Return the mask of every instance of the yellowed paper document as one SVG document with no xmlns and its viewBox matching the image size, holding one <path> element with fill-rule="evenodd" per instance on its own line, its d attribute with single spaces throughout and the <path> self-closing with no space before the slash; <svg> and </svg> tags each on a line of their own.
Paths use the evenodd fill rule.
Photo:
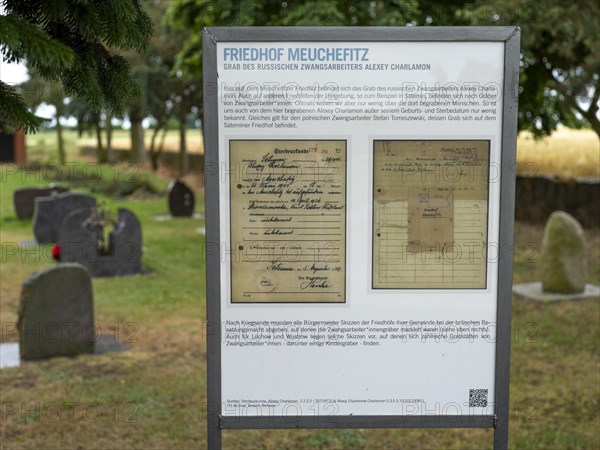
<svg viewBox="0 0 600 450">
<path fill-rule="evenodd" d="M 486 288 L 489 146 L 489 140 L 446 141 L 398 141 L 374 141 L 373 264 L 373 288 L 395 289 L 410 288 Z"/>
<path fill-rule="evenodd" d="M 231 302 L 265 303 L 294 302 L 345 302 L 346 179 L 346 141 L 336 140 L 315 141 L 311 140 L 231 140 L 230 145 L 231 180 L 230 185 L 231 217 L 231 244 L 233 248 L 231 267 Z"/>
</svg>

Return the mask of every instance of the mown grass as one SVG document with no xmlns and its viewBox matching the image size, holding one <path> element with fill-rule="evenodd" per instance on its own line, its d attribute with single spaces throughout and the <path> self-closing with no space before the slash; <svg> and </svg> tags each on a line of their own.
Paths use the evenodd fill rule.
<svg viewBox="0 0 600 450">
<path fill-rule="evenodd" d="M 202 335 L 204 310 L 203 301 L 204 281 L 202 252 L 204 237 L 195 230 L 204 223 L 196 218 L 157 222 L 154 217 L 168 212 L 166 198 L 162 196 L 141 200 L 120 200 L 97 195 L 113 212 L 119 207 L 126 207 L 134 211 L 143 223 L 143 266 L 151 272 L 146 275 L 93 280 L 96 321 L 100 334 L 120 337 L 131 350 L 125 353 L 82 357 L 75 359 L 60 358 L 39 363 L 25 363 L 21 369 L 1 370 L 0 375 L 1 401 L 4 413 L 1 424 L 1 448 L 190 448 L 201 443 L 203 383 L 201 375 L 205 369 L 205 352 Z M 12 168 L 2 166 L 4 176 L 0 190 L 0 237 L 2 245 L 0 316 L 3 341 L 17 341 L 14 325 L 21 283 L 34 271 L 51 264 L 50 247 L 14 250 L 21 242 L 32 240 L 31 222 L 17 222 L 12 205 L 12 193 L 16 187 L 47 184 L 48 180 L 38 179 L 35 173 L 7 174 Z M 23 403 L 31 413 L 8 415 L 11 406 Z M 103 167 L 103 179 L 111 179 L 115 175 L 114 167 Z M 164 190 L 167 181 L 143 174 Z M 204 212 L 200 201 L 196 211 Z"/>
<path fill-rule="evenodd" d="M 205 315 L 204 237 L 195 230 L 204 223 L 194 218 L 157 222 L 155 216 L 168 213 L 165 196 L 122 200 L 96 195 L 112 209 L 122 206 L 132 209 L 141 219 L 144 235 L 143 265 L 151 272 L 145 275 L 93 280 L 96 321 L 102 334 L 115 335 L 128 344 L 128 352 L 26 363 L 22 367 L 0 370 L 0 449 L 64 448 L 75 449 L 179 449 L 206 448 L 205 414 L 206 396 L 206 350 L 203 334 Z M 574 302 L 541 304 L 514 297 L 513 306 L 510 448 L 600 448 L 599 404 L 600 394 L 599 361 L 600 306 L 598 298 Z M 256 430 L 224 432 L 224 448 L 278 450 L 325 449 L 387 449 L 410 448 L 433 449 L 476 449 L 492 447 L 492 430 L 381 430 Z M 13 173 L 14 166 L 2 166 L 0 189 L 0 320 L 4 343 L 18 340 L 13 328 L 21 283 L 34 271 L 51 264 L 48 245 L 38 249 L 17 249 L 15 245 L 33 239 L 30 221 L 16 221 L 11 195 L 17 187 L 47 184 L 48 180 L 21 172 Z M 517 223 L 515 235 L 515 282 L 536 280 L 539 276 L 539 251 L 543 227 Z M 600 282 L 600 229 L 585 230 L 589 241 L 589 282 Z M 164 189 L 167 180 L 145 173 L 154 184 Z M 114 166 L 102 169 L 103 178 L 114 177 Z M 204 212 L 201 192 L 197 192 L 197 212 Z"/>
</svg>

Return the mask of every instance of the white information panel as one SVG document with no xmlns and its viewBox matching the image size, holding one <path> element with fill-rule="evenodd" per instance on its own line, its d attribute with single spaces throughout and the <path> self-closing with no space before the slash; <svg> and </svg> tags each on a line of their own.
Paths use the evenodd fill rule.
<svg viewBox="0 0 600 450">
<path fill-rule="evenodd" d="M 220 186 L 221 286 L 221 395 L 223 416 L 432 415 L 493 415 L 495 369 L 501 150 L 505 46 L 499 42 L 217 42 Z"/>
</svg>

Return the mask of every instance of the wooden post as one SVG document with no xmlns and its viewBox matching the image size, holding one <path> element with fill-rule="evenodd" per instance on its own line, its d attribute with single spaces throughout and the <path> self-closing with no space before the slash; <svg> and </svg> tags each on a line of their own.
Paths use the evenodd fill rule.
<svg viewBox="0 0 600 450">
<path fill-rule="evenodd" d="M 20 164 L 24 164 L 26 161 L 26 153 L 25 134 L 22 129 L 17 131 L 14 135 L 14 153 L 15 163 Z"/>
</svg>

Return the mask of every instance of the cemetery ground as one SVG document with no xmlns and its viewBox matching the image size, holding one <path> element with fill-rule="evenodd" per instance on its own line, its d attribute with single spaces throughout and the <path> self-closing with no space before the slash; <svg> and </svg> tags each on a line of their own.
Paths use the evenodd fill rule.
<svg viewBox="0 0 600 450">
<path fill-rule="evenodd" d="M 151 272 L 145 275 L 93 279 L 96 324 L 100 334 L 115 336 L 127 346 L 127 352 L 23 363 L 20 367 L 0 370 L 0 449 L 64 448 L 77 449 L 206 449 L 205 415 L 206 389 L 206 346 L 202 335 L 205 318 L 205 293 L 204 236 L 196 231 L 205 222 L 195 219 L 155 220 L 155 216 L 168 214 L 165 191 L 169 179 L 137 171 L 134 177 L 154 187 L 157 193 L 134 194 L 125 200 L 95 192 L 96 197 L 113 211 L 122 206 L 132 210 L 141 220 L 143 231 L 143 267 Z M 510 440 L 511 448 L 600 448 L 600 390 L 599 365 L 600 310 L 598 298 L 577 301 L 545 304 L 514 297 L 510 399 L 511 409 Z M 409 448 L 438 449 L 492 448 L 492 430 L 261 430 L 224 432 L 224 449 L 386 449 Z M 19 243 L 33 240 L 31 221 L 17 221 L 11 198 L 16 188 L 49 184 L 39 173 L 13 172 L 14 166 L 0 166 L 0 229 L 1 251 L 0 278 L 0 317 L 2 342 L 17 342 L 15 327 L 21 283 L 33 272 L 53 264 L 50 244 L 36 248 L 19 248 Z M 539 279 L 539 253 L 543 226 L 516 223 L 513 282 L 535 281 Z M 586 229 L 590 283 L 600 283 L 600 228 Z M 101 170 L 105 182 L 131 172 L 127 170 L 105 165 Z M 196 183 L 196 212 L 204 213 L 203 196 Z M 432 406 L 426 414 L 438 414 L 444 405 Z M 73 188 L 89 192 L 81 182 Z M 69 157 L 74 161 L 77 151 L 70 150 Z"/>
</svg>

